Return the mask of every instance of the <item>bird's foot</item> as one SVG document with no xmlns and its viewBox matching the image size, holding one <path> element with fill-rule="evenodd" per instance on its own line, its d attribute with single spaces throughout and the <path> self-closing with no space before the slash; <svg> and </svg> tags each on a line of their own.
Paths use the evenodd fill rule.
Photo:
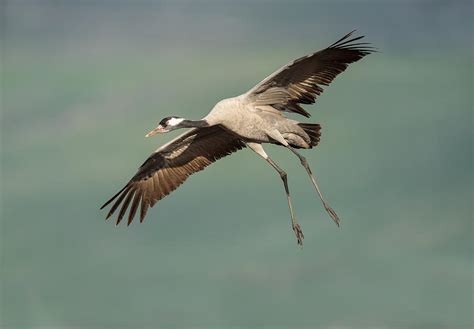
<svg viewBox="0 0 474 329">
<path fill-rule="evenodd" d="M 295 233 L 297 240 L 298 245 L 302 246 L 303 244 L 304 235 L 303 233 L 300 225 L 296 223 L 292 225 L 292 228 Z"/>
<path fill-rule="evenodd" d="M 336 224 L 339 228 L 340 224 L 340 220 L 338 216 L 334 210 L 326 203 L 324 203 L 324 206 L 326 210 L 332 219 Z"/>
</svg>

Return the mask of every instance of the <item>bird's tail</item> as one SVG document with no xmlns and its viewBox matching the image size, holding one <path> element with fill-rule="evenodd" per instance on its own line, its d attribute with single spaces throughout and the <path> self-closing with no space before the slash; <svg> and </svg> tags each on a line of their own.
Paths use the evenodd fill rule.
<svg viewBox="0 0 474 329">
<path fill-rule="evenodd" d="M 310 146 L 312 147 L 317 146 L 320 140 L 321 134 L 321 127 L 319 124 L 299 123 L 298 125 L 307 133 L 310 138 L 311 141 Z"/>
</svg>

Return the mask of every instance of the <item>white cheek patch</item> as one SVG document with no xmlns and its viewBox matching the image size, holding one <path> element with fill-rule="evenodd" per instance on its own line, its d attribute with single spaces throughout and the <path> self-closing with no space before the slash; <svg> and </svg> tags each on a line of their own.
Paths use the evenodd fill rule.
<svg viewBox="0 0 474 329">
<path fill-rule="evenodd" d="M 185 120 L 182 118 L 172 118 L 168 120 L 168 125 L 173 126 L 175 126 L 179 124 L 183 121 Z"/>
</svg>

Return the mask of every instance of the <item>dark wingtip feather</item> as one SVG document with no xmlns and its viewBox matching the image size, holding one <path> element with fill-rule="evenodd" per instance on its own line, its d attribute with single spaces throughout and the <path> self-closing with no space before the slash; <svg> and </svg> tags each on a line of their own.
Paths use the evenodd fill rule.
<svg viewBox="0 0 474 329">
<path fill-rule="evenodd" d="M 118 192 L 105 203 L 100 207 L 101 210 L 107 206 L 128 187 L 128 184 L 126 185 Z"/>
<path fill-rule="evenodd" d="M 134 195 L 136 190 L 135 189 L 131 189 L 126 193 L 127 195 L 127 196 L 125 200 L 124 200 L 118 216 L 116 221 L 116 225 L 118 225 L 121 221 L 124 216 L 129 205 Z"/>
<path fill-rule="evenodd" d="M 346 40 L 343 42 L 338 43 L 332 48 L 341 48 L 345 46 L 345 45 L 352 44 L 352 42 L 358 41 L 359 40 L 365 37 L 363 36 L 359 36 L 348 40 Z"/>
<path fill-rule="evenodd" d="M 141 207 L 140 212 L 140 223 L 142 223 L 143 222 L 149 207 L 146 199 L 145 198 L 145 193 L 142 197 Z"/>
<path fill-rule="evenodd" d="M 125 187 L 125 188 L 121 190 L 120 194 L 115 195 L 113 199 L 111 200 L 115 199 L 118 195 L 118 198 L 113 205 L 110 210 L 106 218 L 106 220 L 113 214 L 120 204 L 127 194 L 128 192 L 130 187 L 128 186 Z"/>
<path fill-rule="evenodd" d="M 328 47 L 327 49 L 343 49 L 347 50 L 358 51 L 361 55 L 365 56 L 369 54 L 374 52 L 378 52 L 377 48 L 371 46 L 371 44 L 367 42 L 354 42 L 366 37 L 363 35 L 352 38 L 348 38 L 357 30 L 353 30 L 337 41 Z"/>
<path fill-rule="evenodd" d="M 134 217 L 138 208 L 142 195 L 141 191 L 137 191 L 133 200 L 132 203 L 129 214 L 127 224 L 127 226 L 129 226 L 133 220 Z"/>
<path fill-rule="evenodd" d="M 334 47 L 335 46 L 342 41 L 346 40 L 348 38 L 355 32 L 356 32 L 356 29 L 353 30 L 345 35 L 341 38 L 329 46 L 328 48 Z"/>
</svg>

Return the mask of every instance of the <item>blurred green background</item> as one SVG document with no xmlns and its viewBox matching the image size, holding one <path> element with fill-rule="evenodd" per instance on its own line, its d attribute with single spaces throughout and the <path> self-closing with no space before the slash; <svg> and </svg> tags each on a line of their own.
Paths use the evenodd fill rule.
<svg viewBox="0 0 474 329">
<path fill-rule="evenodd" d="M 472 328 L 473 286 L 472 201 L 473 197 L 472 110 L 472 1 L 279 1 L 275 2 L 33 1 L 2 1 L 1 8 L 2 111 L 1 124 L 2 203 L 1 208 L 1 328 Z M 240 94 L 292 59 L 327 46 L 355 27 L 381 51 L 355 64 L 328 87 L 315 106 L 306 107 L 314 115 L 307 122 L 321 122 L 323 129 L 322 143 L 316 149 L 305 152 L 325 194 L 342 219 L 342 228 L 338 229 L 325 212 L 296 156 L 271 145 L 266 150 L 287 172 L 296 212 L 306 237 L 303 250 L 298 249 L 290 224 L 283 188 L 278 175 L 248 149 L 224 159 L 189 179 L 182 187 L 154 207 L 143 224 L 135 222 L 129 227 L 106 222 L 99 206 L 124 184 L 150 152 L 178 133 L 144 139 L 144 134 L 166 115 L 179 115 L 195 119 L 203 117 L 218 100 Z"/>
</svg>

